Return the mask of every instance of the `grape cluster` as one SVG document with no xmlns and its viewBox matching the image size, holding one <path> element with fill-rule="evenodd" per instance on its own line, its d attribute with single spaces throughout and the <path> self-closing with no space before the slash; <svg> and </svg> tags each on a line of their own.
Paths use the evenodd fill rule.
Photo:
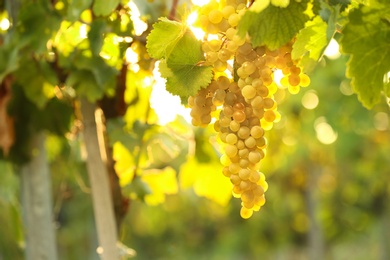
<svg viewBox="0 0 390 260">
<path fill-rule="evenodd" d="M 270 130 L 280 118 L 274 96 L 278 88 L 274 78 L 276 70 L 280 70 L 284 76 L 280 79 L 280 88 L 287 88 L 292 93 L 297 93 L 300 86 L 307 86 L 310 82 L 309 78 L 291 57 L 292 42 L 276 50 L 271 50 L 264 46 L 254 48 L 248 37 L 243 38 L 238 35 L 236 27 L 241 17 L 245 12 L 247 8 L 245 0 L 229 0 L 217 2 L 213 0 L 210 3 L 200 8 L 198 24 L 207 34 L 202 46 L 207 64 L 213 66 L 214 78 L 207 88 L 203 88 L 194 96 L 189 97 L 188 104 L 191 109 L 192 123 L 196 126 L 207 126 L 212 120 L 212 114 L 218 115 L 214 124 L 214 129 L 218 132 L 219 138 L 224 145 L 224 153 L 221 157 L 224 175 L 229 178 L 233 186 L 233 196 L 241 199 L 241 217 L 245 219 L 251 217 L 254 211 L 258 211 L 265 203 L 264 194 L 268 187 L 264 174 L 260 171 L 260 163 L 266 153 L 267 140 L 264 136 L 265 131 Z"/>
</svg>

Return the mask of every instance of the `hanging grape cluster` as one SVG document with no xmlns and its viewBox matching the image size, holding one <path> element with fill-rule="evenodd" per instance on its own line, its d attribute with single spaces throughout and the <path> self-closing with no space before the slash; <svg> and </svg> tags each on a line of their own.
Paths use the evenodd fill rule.
<svg viewBox="0 0 390 260">
<path fill-rule="evenodd" d="M 205 54 L 206 64 L 213 66 L 214 78 L 207 88 L 203 88 L 194 96 L 189 97 L 188 104 L 191 109 L 192 122 L 193 126 L 205 126 L 211 123 L 213 114 L 218 114 L 214 126 L 224 146 L 224 153 L 220 159 L 223 166 L 223 174 L 228 177 L 233 185 L 233 196 L 242 199 L 241 217 L 246 219 L 252 216 L 253 211 L 258 211 L 265 203 L 264 194 L 268 187 L 264 174 L 259 171 L 261 161 L 266 154 L 267 141 L 264 135 L 280 118 L 274 96 L 278 88 L 274 80 L 274 73 L 278 68 L 283 74 L 279 87 L 286 88 L 292 93 L 298 93 L 300 86 L 304 87 L 309 85 L 310 79 L 291 57 L 292 42 L 276 50 L 270 50 L 265 46 L 253 47 L 248 37 L 243 38 L 238 35 L 236 27 L 241 17 L 247 9 L 247 4 L 245 0 L 229 0 L 217 2 L 213 0 L 208 4 L 199 8 L 197 25 L 203 29 L 206 34 L 202 47 Z"/>
</svg>

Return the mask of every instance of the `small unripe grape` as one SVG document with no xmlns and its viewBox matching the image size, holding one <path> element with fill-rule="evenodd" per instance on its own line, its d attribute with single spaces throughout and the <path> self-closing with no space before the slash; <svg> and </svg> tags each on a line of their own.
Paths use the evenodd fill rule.
<svg viewBox="0 0 390 260">
<path fill-rule="evenodd" d="M 275 120 L 276 116 L 274 111 L 272 110 L 267 110 L 269 111 L 265 111 L 264 115 L 264 119 L 269 122 L 273 122 Z"/>
<path fill-rule="evenodd" d="M 300 86 L 305 87 L 309 86 L 310 84 L 310 80 L 309 76 L 308 76 L 305 74 L 300 74 Z"/>
<path fill-rule="evenodd" d="M 236 144 L 238 139 L 236 134 L 232 133 L 229 133 L 226 137 L 226 141 L 227 143 L 232 145 Z"/>
<path fill-rule="evenodd" d="M 215 52 L 219 51 L 220 47 L 221 49 L 222 41 L 220 40 L 214 39 L 208 42 L 210 44 L 208 44 L 210 51 L 214 51 Z"/>
<path fill-rule="evenodd" d="M 248 203 L 254 201 L 254 199 L 255 197 L 253 192 L 249 190 L 244 192 L 241 195 L 241 199 L 244 203 Z"/>
<path fill-rule="evenodd" d="M 246 85 L 242 90 L 242 95 L 247 99 L 251 99 L 255 97 L 256 95 L 256 89 L 251 85 Z"/>
<path fill-rule="evenodd" d="M 266 144 L 266 139 L 263 137 L 259 138 L 256 140 L 256 146 L 260 147 L 261 148 L 265 146 Z"/>
<path fill-rule="evenodd" d="M 227 65 L 226 61 L 223 61 L 219 59 L 214 63 L 214 69 L 219 72 L 222 72 L 226 70 L 227 66 Z"/>
<path fill-rule="evenodd" d="M 291 66 L 290 69 L 290 73 L 294 75 L 299 75 L 301 73 L 301 69 L 300 68 L 295 66 Z"/>
<path fill-rule="evenodd" d="M 248 167 L 250 163 L 248 159 L 240 159 L 239 164 L 241 168 L 247 168 Z"/>
<path fill-rule="evenodd" d="M 231 173 L 232 172 L 230 172 L 228 167 L 225 166 L 222 171 L 222 172 L 225 177 L 229 177 L 230 179 Z"/>
<path fill-rule="evenodd" d="M 275 103 L 273 99 L 269 98 L 266 98 L 262 101 L 264 101 L 264 108 L 266 109 L 270 109 L 274 106 L 274 102 Z"/>
<path fill-rule="evenodd" d="M 252 201 L 246 202 L 242 202 L 242 206 L 249 209 L 253 210 L 254 205 L 255 207 L 255 202 L 254 200 Z"/>
<path fill-rule="evenodd" d="M 265 46 L 260 46 L 255 49 L 257 54 L 261 57 L 262 56 L 266 53 L 266 49 Z"/>
<path fill-rule="evenodd" d="M 264 107 L 264 102 L 262 97 L 260 96 L 256 96 L 251 102 L 252 107 L 255 109 L 259 109 Z"/>
<path fill-rule="evenodd" d="M 246 139 L 248 138 L 250 134 L 250 130 L 249 127 L 244 126 L 240 128 L 237 133 L 238 137 L 242 139 Z"/>
<path fill-rule="evenodd" d="M 238 140 L 236 145 L 239 150 L 244 149 L 245 148 L 245 144 L 244 141 L 240 140 Z"/>
<path fill-rule="evenodd" d="M 231 183 L 235 185 L 240 185 L 241 181 L 240 177 L 236 174 L 231 174 L 230 179 Z"/>
<path fill-rule="evenodd" d="M 268 87 L 262 86 L 260 87 L 259 87 L 257 91 L 258 95 L 260 95 L 262 97 L 267 97 L 269 95 L 269 91 L 270 92 Z"/>
<path fill-rule="evenodd" d="M 247 209 L 249 208 L 242 207 L 240 211 L 240 216 L 244 219 L 249 219 L 253 214 L 253 210 L 251 209 Z"/>
<path fill-rule="evenodd" d="M 233 107 L 234 111 L 239 111 L 237 110 L 243 111 L 245 109 L 245 105 L 241 102 L 239 102 L 235 104 L 234 105 Z"/>
<path fill-rule="evenodd" d="M 240 110 L 238 110 L 233 113 L 233 117 L 234 121 L 237 121 L 239 123 L 243 122 L 246 118 L 245 112 Z"/>
<path fill-rule="evenodd" d="M 240 19 L 239 15 L 235 13 L 233 13 L 233 14 L 229 16 L 228 21 L 231 27 L 235 27 L 237 26 Z"/>
<path fill-rule="evenodd" d="M 230 28 L 226 30 L 226 34 L 225 34 L 227 39 L 232 40 L 233 40 L 233 38 L 236 34 L 237 32 L 235 28 Z M 238 46 L 236 42 L 235 44 Z"/>
<path fill-rule="evenodd" d="M 209 13 L 208 17 L 210 22 L 214 24 L 217 24 L 222 21 L 223 17 L 223 15 L 221 11 L 217 10 L 213 10 Z"/>
<path fill-rule="evenodd" d="M 238 163 L 232 163 L 227 167 L 229 167 L 229 171 L 233 174 L 237 174 L 241 168 L 239 167 Z"/>
<path fill-rule="evenodd" d="M 264 195 L 264 191 L 263 187 L 258 185 L 253 191 L 253 192 L 255 196 L 256 197 L 260 197 Z"/>
<path fill-rule="evenodd" d="M 248 160 L 252 163 L 255 164 L 259 162 L 260 162 L 261 158 L 262 160 L 261 154 L 257 151 L 251 151 L 248 156 Z"/>
<path fill-rule="evenodd" d="M 218 53 L 213 51 L 210 51 L 206 53 L 206 61 L 212 63 L 216 62 L 218 59 Z"/>
<path fill-rule="evenodd" d="M 255 198 L 255 204 L 259 206 L 263 206 L 264 205 L 266 200 L 265 201 L 265 197 L 263 194 L 262 196 L 256 197 Z"/>
<path fill-rule="evenodd" d="M 240 185 L 240 189 L 243 191 L 248 190 L 250 188 L 251 184 L 249 181 L 242 180 L 239 185 Z"/>
<path fill-rule="evenodd" d="M 242 67 L 245 73 L 249 75 L 253 73 L 256 69 L 256 67 L 254 63 L 249 61 L 247 61 L 243 63 L 241 67 Z"/>
<path fill-rule="evenodd" d="M 224 62 L 230 59 L 232 55 L 232 51 L 231 53 L 228 49 L 221 49 L 220 51 L 219 49 L 218 55 L 218 59 Z"/>
<path fill-rule="evenodd" d="M 241 169 L 238 174 L 241 179 L 241 180 L 245 180 L 249 179 L 250 175 L 250 170 L 246 169 Z"/>
<path fill-rule="evenodd" d="M 239 157 L 242 158 L 247 158 L 249 154 L 249 150 L 246 148 L 242 149 L 241 148 L 238 152 Z"/>
<path fill-rule="evenodd" d="M 231 106 L 225 105 L 223 109 L 223 111 L 224 115 L 228 117 L 232 117 L 234 112 L 233 108 Z"/>
<path fill-rule="evenodd" d="M 291 74 L 288 78 L 289 85 L 292 86 L 298 86 L 300 83 L 300 76 L 298 75 Z"/>
<path fill-rule="evenodd" d="M 223 15 L 224 18 L 227 19 L 234 13 L 236 12 L 235 8 L 231 5 L 227 5 L 223 7 L 221 11 Z"/>
<path fill-rule="evenodd" d="M 258 172 L 254 170 L 252 170 L 249 179 L 251 182 L 256 183 L 260 180 L 260 176 L 259 172 Z"/>
<path fill-rule="evenodd" d="M 230 123 L 229 128 L 232 130 L 230 131 L 237 132 L 240 128 L 240 123 L 236 122 L 238 121 L 232 120 Z"/>
<path fill-rule="evenodd" d="M 256 139 L 251 136 L 249 137 L 245 140 L 245 143 L 246 147 L 251 148 L 255 147 L 256 145 Z"/>
<path fill-rule="evenodd" d="M 226 155 L 230 158 L 235 157 L 233 156 L 237 155 L 238 150 L 236 146 L 234 145 L 229 144 L 229 146 L 228 144 L 225 148 L 225 151 Z"/>
</svg>

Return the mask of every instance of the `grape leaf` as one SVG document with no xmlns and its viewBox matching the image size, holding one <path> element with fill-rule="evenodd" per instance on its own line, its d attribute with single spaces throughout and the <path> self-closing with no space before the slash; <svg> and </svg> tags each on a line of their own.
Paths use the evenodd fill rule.
<svg viewBox="0 0 390 260">
<path fill-rule="evenodd" d="M 293 38 L 299 30 L 303 28 L 305 23 L 310 18 L 305 13 L 308 0 L 298 2 L 296 1 L 291 1 L 287 8 L 276 7 L 270 4 L 269 6 L 260 12 L 255 12 L 250 8 L 241 19 L 238 28 L 239 35 L 244 36 L 247 32 L 252 38 L 252 44 L 255 46 L 265 45 L 272 50 L 276 49 L 285 44 Z"/>
<path fill-rule="evenodd" d="M 147 38 L 147 49 L 151 57 L 158 59 L 165 59 L 160 62 L 159 69 L 162 76 L 167 79 L 166 88 L 171 94 L 180 96 L 183 102 L 189 96 L 195 94 L 200 88 L 205 87 L 211 82 L 212 76 L 212 68 L 209 66 L 201 66 L 199 62 L 204 61 L 204 55 L 201 48 L 201 43 L 195 37 L 192 32 L 183 25 L 179 23 L 164 18 L 154 25 L 154 28 Z"/>
<path fill-rule="evenodd" d="M 313 20 L 307 22 L 305 26 L 298 34 L 296 40 L 293 47 L 292 56 L 293 59 L 297 59 L 309 52 L 309 57 L 314 60 L 317 61 L 321 56 L 330 39 L 327 39 L 327 33 L 326 35 L 327 27 L 327 23 L 322 20 L 320 16 L 316 16 Z"/>
<path fill-rule="evenodd" d="M 116 8 L 120 2 L 120 0 L 95 0 L 92 7 L 93 11 L 93 13 L 97 16 L 107 16 L 113 12 Z"/>
<path fill-rule="evenodd" d="M 67 11 L 67 20 L 72 21 L 77 21 L 80 17 L 81 13 L 86 9 L 90 8 L 91 4 L 92 4 L 92 0 L 71 0 L 73 1 L 69 1 Z"/>
<path fill-rule="evenodd" d="M 74 65 L 77 69 L 82 70 L 90 71 L 94 77 L 96 82 L 101 90 L 105 90 L 115 86 L 116 76 L 118 72 L 115 68 L 111 67 L 106 63 L 104 59 L 99 56 L 88 57 L 80 54 L 82 53 L 77 53 L 73 61 Z"/>
<path fill-rule="evenodd" d="M 25 57 L 20 63 L 19 69 L 15 71 L 15 75 L 16 81 L 20 86 L 22 86 L 28 99 L 34 103 L 38 108 L 43 109 L 50 98 L 52 98 L 54 94 L 54 85 L 58 83 L 58 80 L 55 73 L 46 62 L 42 61 L 36 61 L 29 57 Z"/>
<path fill-rule="evenodd" d="M 149 54 L 152 58 L 158 59 L 167 58 L 177 43 L 181 38 L 187 29 L 181 24 L 175 21 L 172 21 L 164 17 L 159 19 L 161 20 L 153 25 L 153 29 L 147 38 L 147 42 L 146 46 Z"/>
<path fill-rule="evenodd" d="M 180 96 L 183 103 L 188 96 L 194 95 L 200 89 L 207 86 L 211 81 L 213 75 L 212 70 L 210 66 L 197 66 L 189 64 L 185 65 L 178 66 L 172 69 L 167 64 L 165 61 L 161 61 L 159 67 L 162 77 L 166 78 L 166 88 L 171 94 Z"/>
<path fill-rule="evenodd" d="M 30 3 L 25 5 L 21 8 L 18 20 L 20 21 L 19 26 L 19 30 L 21 34 L 21 40 L 29 43 L 29 47 L 35 52 L 40 53 L 47 51 L 47 42 L 58 30 L 60 28 L 61 20 L 60 16 L 52 10 L 50 10 L 44 2 Z"/>
<path fill-rule="evenodd" d="M 349 22 L 345 27 L 343 31 L 343 36 L 341 42 L 342 51 L 347 54 L 351 55 L 347 64 L 347 77 L 351 78 L 351 84 L 359 99 L 366 108 L 371 108 L 380 101 L 381 91 L 384 90 L 384 75 L 390 71 L 390 26 L 386 21 L 386 16 L 390 11 L 390 5 L 382 4 L 373 1 L 370 6 L 362 6 L 351 11 L 349 15 Z"/>
<path fill-rule="evenodd" d="M 90 31 L 88 33 L 88 37 L 90 44 L 91 50 L 93 55 L 98 56 L 101 50 L 103 45 L 104 37 L 103 33 L 105 32 L 106 28 L 107 25 L 105 20 L 101 19 L 96 19 L 92 22 Z"/>
<path fill-rule="evenodd" d="M 169 166 L 163 169 L 156 169 L 146 170 L 142 172 L 141 180 L 146 183 L 150 187 L 151 193 L 145 195 L 145 202 L 149 205 L 156 205 L 165 202 L 165 196 L 169 194 L 175 194 L 179 191 L 177 180 L 176 171 Z"/>
<path fill-rule="evenodd" d="M 86 96 L 89 101 L 93 102 L 99 99 L 103 96 L 104 92 L 104 87 L 96 83 L 96 80 L 94 76 L 91 72 L 92 71 L 84 70 L 77 70 L 75 71 L 70 73 L 67 79 L 66 84 L 75 88 L 80 96 Z"/>
<path fill-rule="evenodd" d="M 8 45 L 1 45 L 0 48 L 0 84 L 6 76 L 10 73 L 17 69 L 19 65 L 18 48 L 14 48 L 16 47 L 13 45 Z"/>
<path fill-rule="evenodd" d="M 229 202 L 232 196 L 231 189 L 232 187 L 229 179 L 224 176 L 216 169 L 220 169 L 221 167 L 218 159 L 216 159 L 207 163 L 200 163 L 193 157 L 185 162 L 182 166 L 180 170 L 179 176 L 180 186 L 182 189 L 186 189 L 192 186 L 196 194 L 199 196 L 205 197 L 221 205 L 222 206 L 226 206 Z"/>
</svg>

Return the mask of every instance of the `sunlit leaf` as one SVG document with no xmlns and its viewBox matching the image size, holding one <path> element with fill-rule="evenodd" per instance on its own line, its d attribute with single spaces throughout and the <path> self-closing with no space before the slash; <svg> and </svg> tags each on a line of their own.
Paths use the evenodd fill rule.
<svg viewBox="0 0 390 260">
<path fill-rule="evenodd" d="M 298 33 L 296 41 L 293 46 L 292 57 L 294 59 L 298 59 L 302 56 L 309 52 L 309 57 L 316 61 L 320 58 L 324 50 L 328 43 L 328 40 L 326 35 L 327 27 L 327 23 L 322 20 L 320 16 L 316 16 L 313 20 L 307 22 L 304 28 Z"/>
<path fill-rule="evenodd" d="M 366 108 L 371 108 L 380 101 L 381 96 L 381 92 L 384 88 L 384 75 L 390 71 L 390 43 L 389 39 L 390 31 L 390 26 L 386 19 L 390 9 L 389 5 L 373 2 L 371 6 L 363 6 L 358 9 L 354 9 L 349 15 L 349 22 L 343 31 L 343 38 L 341 39 L 342 51 L 351 56 L 348 62 L 347 72 L 347 76 L 352 79 L 351 84 L 359 99 Z"/>
<path fill-rule="evenodd" d="M 96 16 L 105 16 L 109 15 L 112 11 L 114 11 L 120 2 L 120 0 L 95 0 L 93 4 L 92 10 Z"/>
<path fill-rule="evenodd" d="M 192 158 L 192 159 L 187 161 L 182 167 L 180 173 L 180 187 L 184 189 L 189 188 L 193 186 L 195 192 L 198 196 L 202 196 L 207 198 L 223 206 L 227 205 L 231 197 L 232 193 L 231 194 L 232 185 L 229 179 L 222 175 L 222 167 L 218 161 L 211 162 L 206 164 L 196 162 L 196 159 Z"/>
<path fill-rule="evenodd" d="M 180 22 L 172 21 L 166 18 L 160 18 L 160 21 L 153 25 L 153 29 L 147 38 L 147 42 L 146 46 L 150 56 L 153 58 L 158 59 L 167 58 L 175 47 L 177 43 L 181 38 L 186 30 Z"/>
<path fill-rule="evenodd" d="M 153 193 L 145 195 L 145 202 L 150 205 L 156 205 L 165 201 L 165 194 L 174 194 L 178 192 L 178 187 L 176 174 L 175 170 L 170 167 L 167 167 L 161 170 L 148 170 L 143 172 L 141 177 L 142 181 L 146 182 L 150 188 Z"/>
<path fill-rule="evenodd" d="M 92 54 L 96 56 L 99 55 L 101 49 L 103 45 L 104 36 L 103 33 L 105 32 L 107 23 L 102 19 L 96 19 L 92 22 L 90 31 L 88 33 L 88 37 L 90 44 Z"/>
<path fill-rule="evenodd" d="M 285 44 L 293 38 L 299 30 L 303 28 L 305 23 L 309 18 L 305 13 L 308 0 L 302 1 L 290 1 L 290 4 L 285 8 L 269 5 L 264 9 L 259 12 L 250 10 L 251 8 L 247 11 L 241 19 L 238 28 L 240 36 L 245 36 L 247 32 L 252 37 L 252 44 L 255 46 L 265 45 L 269 48 L 273 50 L 278 48 Z"/>
</svg>

